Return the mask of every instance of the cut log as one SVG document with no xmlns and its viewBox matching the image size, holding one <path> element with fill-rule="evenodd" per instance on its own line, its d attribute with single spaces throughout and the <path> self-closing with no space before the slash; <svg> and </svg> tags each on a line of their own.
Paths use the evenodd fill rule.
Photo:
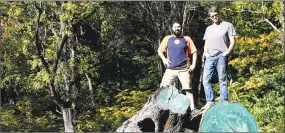
<svg viewBox="0 0 285 133">
<path fill-rule="evenodd" d="M 124 122 L 122 126 L 120 126 L 115 132 L 182 132 L 186 131 L 189 132 L 198 131 L 201 117 L 197 116 L 198 120 L 192 118 L 189 108 L 190 102 L 186 95 L 178 93 L 178 89 L 173 86 L 169 86 L 165 87 L 161 87 L 151 96 L 147 102 L 138 113 L 129 119 Z M 194 120 L 196 124 L 192 123 Z M 192 125 L 197 127 L 190 126 Z"/>
<path fill-rule="evenodd" d="M 174 86 L 160 87 L 149 99 L 140 111 L 135 115 L 129 119 L 124 122 L 122 126 L 120 126 L 115 132 L 199 132 L 258 132 L 258 126 L 255 120 L 248 111 L 244 107 L 237 103 L 225 102 L 218 103 L 214 105 L 210 108 L 206 110 L 202 110 L 198 111 L 194 114 L 194 112 L 191 112 L 189 108 L 190 104 L 189 99 L 185 95 L 178 93 L 178 90 Z"/>
<path fill-rule="evenodd" d="M 159 91 L 155 99 L 158 106 L 160 108 L 164 110 L 170 110 L 171 113 L 176 113 L 181 115 L 185 114 L 190 104 L 190 102 L 189 98 L 186 97 L 186 95 L 178 93 L 178 89 L 176 87 L 172 86 L 167 86 Z"/>
<path fill-rule="evenodd" d="M 167 119 L 169 111 L 167 110 L 163 110 L 160 108 L 158 106 L 155 100 L 156 97 L 159 92 L 164 89 L 163 87 L 159 89 L 148 99 L 148 101 L 147 102 L 137 114 L 133 116 L 129 119 L 124 122 L 122 126 L 117 129 L 116 132 L 147 132 L 145 131 L 154 132 L 162 132 L 163 130 L 163 125 L 160 123 L 165 123 L 165 122 Z"/>
<path fill-rule="evenodd" d="M 207 110 L 203 115 L 200 127 L 199 132 L 257 132 L 259 131 L 258 126 L 256 121 L 253 117 L 247 110 L 247 109 L 238 103 L 226 102 L 221 102 L 216 104 Z"/>
</svg>

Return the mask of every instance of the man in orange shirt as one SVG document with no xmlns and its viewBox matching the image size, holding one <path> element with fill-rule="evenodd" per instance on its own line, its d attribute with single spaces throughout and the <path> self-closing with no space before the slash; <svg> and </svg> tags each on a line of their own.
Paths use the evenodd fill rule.
<svg viewBox="0 0 285 133">
<path fill-rule="evenodd" d="M 190 74 L 189 72 L 193 71 L 196 65 L 197 55 L 197 50 L 191 38 L 187 36 L 183 36 L 181 32 L 181 26 L 179 23 L 175 22 L 172 27 L 173 35 L 169 35 L 164 38 L 160 45 L 158 49 L 158 54 L 166 66 L 167 67 L 161 82 L 160 87 L 169 85 L 173 85 L 175 78 L 179 78 L 180 82 L 182 85 L 182 89 L 186 91 L 186 95 L 190 100 L 190 108 L 192 112 L 195 109 L 194 98 L 191 87 L 190 86 L 191 81 Z M 192 60 L 192 64 L 190 64 L 190 60 L 189 55 L 193 53 Z M 163 52 L 167 52 L 167 57 L 164 56 Z"/>
</svg>

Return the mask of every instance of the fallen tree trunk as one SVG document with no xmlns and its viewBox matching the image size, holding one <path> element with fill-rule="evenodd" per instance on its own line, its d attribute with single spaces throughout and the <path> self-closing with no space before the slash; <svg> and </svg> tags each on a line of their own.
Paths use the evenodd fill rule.
<svg viewBox="0 0 285 133">
<path fill-rule="evenodd" d="M 190 102 L 188 98 L 183 94 L 178 93 L 178 91 L 174 86 L 160 87 L 149 99 L 140 111 L 135 115 L 129 119 L 124 122 L 123 125 L 118 128 L 115 132 L 199 132 L 259 132 L 257 123 L 250 113 L 241 105 L 237 103 L 227 102 L 220 102 L 214 105 L 206 110 L 200 110 L 196 112 L 191 112 L 189 107 Z"/>
<path fill-rule="evenodd" d="M 161 87 L 151 96 L 147 102 L 138 113 L 129 119 L 124 122 L 122 126 L 117 129 L 116 132 L 189 132 L 198 131 L 201 118 L 201 116 L 195 116 L 195 118 L 191 115 L 189 107 L 190 103 L 189 99 L 183 94 L 178 93 L 178 90 L 173 86 L 166 87 Z"/>
</svg>

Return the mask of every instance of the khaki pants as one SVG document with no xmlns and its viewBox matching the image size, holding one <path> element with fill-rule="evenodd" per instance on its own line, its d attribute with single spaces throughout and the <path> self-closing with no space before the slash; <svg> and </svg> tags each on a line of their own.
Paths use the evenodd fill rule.
<svg viewBox="0 0 285 133">
<path fill-rule="evenodd" d="M 189 74 L 188 69 L 184 68 L 185 69 L 172 70 L 174 69 L 166 69 L 166 70 L 163 77 L 161 82 L 160 87 L 164 86 L 166 87 L 168 85 L 173 85 L 175 80 L 176 77 L 177 79 L 177 76 L 179 80 L 182 85 L 182 89 L 191 89 L 190 85 L 191 83 L 190 76 L 190 72 Z"/>
</svg>

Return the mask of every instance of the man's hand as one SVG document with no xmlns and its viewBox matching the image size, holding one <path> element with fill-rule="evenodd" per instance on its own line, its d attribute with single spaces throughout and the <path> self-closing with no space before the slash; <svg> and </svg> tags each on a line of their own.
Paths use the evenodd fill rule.
<svg viewBox="0 0 285 133">
<path fill-rule="evenodd" d="M 188 70 L 188 72 L 190 72 L 194 71 L 195 67 L 196 66 L 192 64 L 192 66 L 191 64 Z"/>
<path fill-rule="evenodd" d="M 164 65 L 168 67 L 168 65 L 169 67 L 171 62 L 167 59 L 167 58 L 163 58 L 162 60 Z"/>
<path fill-rule="evenodd" d="M 210 56 L 208 53 L 205 53 L 204 55 L 206 58 Z"/>
<path fill-rule="evenodd" d="M 222 55 L 224 56 L 226 56 L 230 53 L 226 52 L 223 52 Z"/>
</svg>

